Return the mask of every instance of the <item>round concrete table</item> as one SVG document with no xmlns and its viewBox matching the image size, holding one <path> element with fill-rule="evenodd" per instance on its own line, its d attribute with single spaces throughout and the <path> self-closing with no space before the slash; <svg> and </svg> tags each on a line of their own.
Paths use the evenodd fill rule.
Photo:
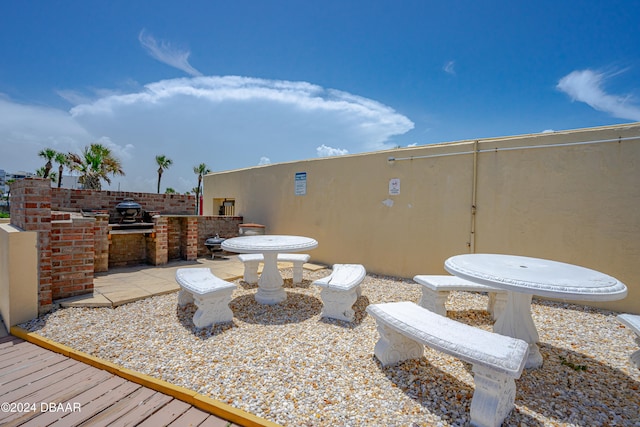
<svg viewBox="0 0 640 427">
<path fill-rule="evenodd" d="M 573 301 L 610 301 L 624 298 L 628 292 L 626 286 L 615 278 L 593 270 L 574 265 L 542 259 L 518 256 L 491 254 L 467 254 L 450 257 L 445 263 L 445 269 L 455 275 L 473 282 L 508 290 L 508 297 L 505 309 L 494 325 L 494 332 L 523 340 L 529 343 L 529 355 L 525 368 L 536 368 L 542 366 L 542 358 L 537 344 L 539 337 L 531 313 L 531 301 L 533 295 Z"/>
<path fill-rule="evenodd" d="M 277 266 L 277 259 L 278 253 L 298 252 L 312 249 L 318 247 L 318 242 L 312 238 L 300 236 L 278 235 L 253 235 L 226 239 L 222 244 L 222 249 L 230 252 L 239 253 L 259 253 L 263 254 L 264 260 L 264 267 L 258 282 L 258 290 L 255 296 L 256 301 L 263 304 L 276 304 L 286 299 L 286 294 L 283 288 L 283 280 Z"/>
</svg>

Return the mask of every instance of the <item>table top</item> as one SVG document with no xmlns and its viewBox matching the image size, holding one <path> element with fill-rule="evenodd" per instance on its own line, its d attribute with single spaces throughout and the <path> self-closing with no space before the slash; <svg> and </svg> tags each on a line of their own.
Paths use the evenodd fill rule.
<svg viewBox="0 0 640 427">
<path fill-rule="evenodd" d="M 556 298 L 583 301 L 610 301 L 624 298 L 628 292 L 626 286 L 615 278 L 594 270 L 575 265 L 542 259 L 519 256 L 495 254 L 466 254 L 454 256 L 446 260 L 444 269 L 455 275 L 474 282 L 497 287 L 505 290 Z"/>
<path fill-rule="evenodd" d="M 297 252 L 312 249 L 318 247 L 318 242 L 311 238 L 302 236 L 282 235 L 253 235 L 227 239 L 221 244 L 222 249 L 232 252 L 241 253 L 289 252 Z"/>
</svg>

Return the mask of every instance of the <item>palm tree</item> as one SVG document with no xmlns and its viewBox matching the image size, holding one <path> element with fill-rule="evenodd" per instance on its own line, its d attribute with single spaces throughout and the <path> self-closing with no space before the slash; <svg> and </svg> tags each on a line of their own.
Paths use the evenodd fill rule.
<svg viewBox="0 0 640 427">
<path fill-rule="evenodd" d="M 110 149 L 98 143 L 94 143 L 84 148 L 81 155 L 69 153 L 69 158 L 72 169 L 80 172 L 81 174 L 79 181 L 85 189 L 90 189 L 101 190 L 101 180 L 105 180 L 109 185 L 111 182 L 109 175 L 126 175 L 122 169 L 120 160 L 115 157 Z"/>
<path fill-rule="evenodd" d="M 195 191 L 196 199 L 196 214 L 199 214 L 200 210 L 199 208 L 200 202 L 200 198 L 203 176 L 211 172 L 211 170 L 207 167 L 205 163 L 202 163 L 197 166 L 193 167 L 193 171 L 198 177 L 198 183 L 197 187 L 193 189 Z"/>
<path fill-rule="evenodd" d="M 38 168 L 35 172 L 35 176 L 42 178 L 48 179 L 54 182 L 56 181 L 57 177 L 57 173 L 55 172 L 47 172 L 46 167 L 46 166 L 42 166 L 44 167 Z"/>
<path fill-rule="evenodd" d="M 52 168 L 52 161 L 55 157 L 57 153 L 56 151 L 50 148 L 47 148 L 39 151 L 38 156 L 43 158 L 47 160 L 47 162 L 43 168 L 41 173 L 43 178 L 47 178 Z"/>
<path fill-rule="evenodd" d="M 69 166 L 70 162 L 69 161 L 69 157 L 67 154 L 58 152 L 57 154 L 56 152 L 55 159 L 54 157 L 55 162 L 59 164 L 58 173 L 57 187 L 60 188 L 61 186 L 62 178 L 64 167 L 65 166 Z"/>
<path fill-rule="evenodd" d="M 6 194 L 7 208 L 7 209 L 10 213 L 10 201 L 11 185 L 14 181 L 15 183 L 15 179 L 8 179 L 10 180 L 6 180 L 5 183 L 8 187 L 8 190 Z"/>
<path fill-rule="evenodd" d="M 165 190 L 165 194 L 177 194 L 176 190 L 171 187 L 167 187 Z"/>
<path fill-rule="evenodd" d="M 160 187 L 161 179 L 163 171 L 169 168 L 172 164 L 173 163 L 171 159 L 166 157 L 165 155 L 156 155 L 155 159 L 158 166 L 159 166 L 158 171 L 157 192 L 159 195 L 160 191 Z"/>
</svg>

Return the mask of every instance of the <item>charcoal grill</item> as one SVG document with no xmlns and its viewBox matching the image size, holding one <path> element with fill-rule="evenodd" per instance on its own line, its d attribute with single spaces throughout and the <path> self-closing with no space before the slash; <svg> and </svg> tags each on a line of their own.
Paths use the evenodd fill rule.
<svg viewBox="0 0 640 427">
<path fill-rule="evenodd" d="M 206 239 L 204 244 L 208 248 L 211 253 L 212 259 L 214 259 L 216 255 L 222 258 L 222 253 L 223 251 L 221 245 L 226 239 L 220 237 L 216 233 L 215 237 L 211 237 Z"/>
<path fill-rule="evenodd" d="M 141 210 L 141 205 L 130 198 L 125 198 L 123 201 L 116 205 L 116 209 L 121 216 L 120 223 L 132 223 L 136 222 L 136 218 Z"/>
</svg>

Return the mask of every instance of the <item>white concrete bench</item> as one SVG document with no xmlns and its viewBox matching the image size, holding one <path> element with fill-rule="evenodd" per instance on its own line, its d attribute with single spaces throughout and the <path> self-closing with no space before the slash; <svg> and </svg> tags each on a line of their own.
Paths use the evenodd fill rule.
<svg viewBox="0 0 640 427">
<path fill-rule="evenodd" d="M 313 284 L 322 288 L 321 295 L 323 306 L 321 317 L 326 317 L 353 322 L 355 311 L 351 308 L 361 294 L 361 284 L 366 275 L 366 271 L 363 265 L 357 264 L 335 264 L 332 269 L 332 273 L 328 276 L 313 282 Z"/>
<path fill-rule="evenodd" d="M 422 296 L 419 302 L 419 305 L 445 317 L 446 311 L 445 304 L 451 291 L 489 292 L 489 299 L 487 309 L 492 315 L 495 321 L 503 311 L 506 305 L 507 297 L 506 291 L 489 286 L 475 283 L 455 276 L 445 275 L 417 275 L 412 279 L 416 282 L 422 285 Z"/>
<path fill-rule="evenodd" d="M 237 288 L 236 284 L 225 281 L 212 274 L 209 268 L 181 268 L 176 271 L 176 280 L 181 287 L 178 296 L 178 303 L 181 307 L 193 301 L 198 308 L 193 317 L 193 324 L 199 328 L 205 328 L 217 323 L 231 322 L 233 318 L 233 313 L 229 306 L 233 290 Z"/>
<path fill-rule="evenodd" d="M 636 335 L 636 341 L 640 346 L 640 315 L 626 314 L 621 314 L 617 316 L 617 320 L 624 325 L 633 331 Z M 630 355 L 630 361 L 640 370 L 640 349 Z"/>
<path fill-rule="evenodd" d="M 396 302 L 370 305 L 366 311 L 376 320 L 380 337 L 374 348 L 374 353 L 383 366 L 394 364 L 404 360 L 422 358 L 425 345 L 469 363 L 473 365 L 475 389 L 470 408 L 471 425 L 499 427 L 514 406 L 516 392 L 515 379 L 519 378 L 524 368 L 528 352 L 528 344 L 522 340 L 501 335 L 467 325 L 437 314 L 412 302 Z"/>
<path fill-rule="evenodd" d="M 248 283 L 258 283 L 258 271 L 259 263 L 264 262 L 264 258 L 262 254 L 242 254 L 237 256 L 239 260 L 244 263 L 244 276 L 243 280 Z M 298 284 L 302 282 L 303 274 L 303 265 L 310 260 L 310 255 L 304 254 L 282 253 L 277 256 L 278 262 L 289 262 L 293 263 L 293 283 Z"/>
</svg>

